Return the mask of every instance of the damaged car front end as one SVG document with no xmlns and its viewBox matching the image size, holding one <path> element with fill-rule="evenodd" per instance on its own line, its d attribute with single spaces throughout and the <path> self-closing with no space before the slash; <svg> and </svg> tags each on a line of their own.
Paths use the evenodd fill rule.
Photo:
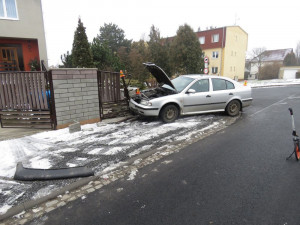
<svg viewBox="0 0 300 225">
<path fill-rule="evenodd" d="M 135 113 L 145 116 L 160 116 L 162 108 L 168 104 L 172 104 L 176 107 L 175 111 L 173 110 L 169 110 L 169 119 L 165 118 L 164 122 L 171 122 L 176 119 L 179 115 L 179 111 L 182 106 L 182 102 L 180 102 L 180 98 L 178 90 L 175 88 L 174 83 L 169 78 L 163 70 L 159 67 L 152 63 L 144 63 L 145 66 L 149 71 L 156 79 L 159 84 L 159 87 L 155 88 L 148 89 L 140 92 L 141 93 L 131 97 L 129 104 L 129 108 Z M 188 79 L 188 83 L 192 81 L 191 79 Z M 187 79 L 182 77 L 180 80 Z M 178 83 L 182 83 L 179 80 Z M 169 97 L 172 96 L 172 98 Z"/>
<path fill-rule="evenodd" d="M 147 116 L 158 116 L 165 122 L 173 122 L 180 115 L 190 115 L 203 113 L 218 112 L 224 111 L 231 116 L 236 116 L 244 107 L 249 106 L 252 102 L 252 91 L 250 87 L 246 87 L 229 78 L 209 75 L 209 76 L 200 74 L 192 75 L 183 75 L 176 78 L 171 81 L 164 71 L 159 67 L 152 63 L 144 63 L 145 66 L 156 79 L 159 84 L 159 87 L 145 90 L 131 97 L 129 104 L 129 109 L 140 115 Z"/>
<path fill-rule="evenodd" d="M 146 116 L 159 116 L 159 111 L 162 105 L 163 98 L 162 100 L 162 98 L 167 96 L 176 94 L 178 93 L 174 90 L 169 89 L 165 87 L 160 87 L 156 88 L 150 89 L 143 91 L 141 91 L 141 93 L 131 97 L 129 104 L 130 109 L 136 113 Z M 165 100 L 168 101 L 168 99 Z"/>
</svg>

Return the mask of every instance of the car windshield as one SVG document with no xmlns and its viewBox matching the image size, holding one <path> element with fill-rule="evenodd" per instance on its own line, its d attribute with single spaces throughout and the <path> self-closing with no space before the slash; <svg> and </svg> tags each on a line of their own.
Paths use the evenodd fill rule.
<svg viewBox="0 0 300 225">
<path fill-rule="evenodd" d="M 180 92 L 188 86 L 194 79 L 189 77 L 188 77 L 181 76 L 176 78 L 171 81 L 176 89 L 176 91 Z M 169 86 L 170 85 L 165 84 L 161 87 L 167 88 L 172 90 L 174 89 Z"/>
</svg>

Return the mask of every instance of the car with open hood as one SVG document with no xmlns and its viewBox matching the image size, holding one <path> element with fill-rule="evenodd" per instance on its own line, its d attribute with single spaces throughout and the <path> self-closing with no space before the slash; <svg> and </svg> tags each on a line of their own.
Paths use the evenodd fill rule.
<svg viewBox="0 0 300 225">
<path fill-rule="evenodd" d="M 242 109 L 248 106 L 252 103 L 252 92 L 250 87 L 244 86 L 237 82 L 229 78 L 218 76 L 196 74 L 188 75 L 182 75 L 172 80 L 171 80 L 161 68 L 152 63 L 144 63 L 145 66 L 156 79 L 159 85 L 158 87 L 141 91 L 140 93 L 131 97 L 129 104 L 129 109 L 138 114 L 145 116 L 158 116 L 165 122 L 172 122 L 177 119 L 179 115 L 187 115 L 225 111 L 229 116 L 237 116 Z"/>
</svg>

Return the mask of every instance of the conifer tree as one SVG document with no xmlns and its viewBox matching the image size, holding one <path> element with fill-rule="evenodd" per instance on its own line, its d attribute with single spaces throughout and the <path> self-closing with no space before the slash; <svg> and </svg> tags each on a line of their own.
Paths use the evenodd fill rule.
<svg viewBox="0 0 300 225">
<path fill-rule="evenodd" d="M 283 62 L 284 66 L 296 66 L 297 64 L 297 60 L 295 55 L 292 51 L 291 53 L 288 53 L 285 57 Z"/>
<path fill-rule="evenodd" d="M 89 68 L 93 67 L 93 60 L 89 42 L 85 31 L 86 28 L 82 24 L 80 17 L 78 21 L 78 26 L 75 32 L 74 36 L 72 52 L 72 61 L 74 66 L 80 68 Z"/>
<path fill-rule="evenodd" d="M 163 69 L 166 73 L 166 74 L 171 75 L 171 69 L 169 55 L 169 49 L 168 40 L 166 39 L 162 40 L 159 29 L 152 25 L 150 31 L 149 37 L 150 39 L 148 43 L 149 52 L 150 52 L 151 61 Z"/>
<path fill-rule="evenodd" d="M 177 30 L 177 35 L 171 45 L 171 55 L 173 66 L 175 70 L 175 73 L 180 74 L 184 74 L 201 73 L 203 66 L 203 59 L 202 52 L 199 41 L 196 35 L 193 30 L 189 25 L 185 24 L 185 25 L 179 27 L 178 32 Z"/>
<path fill-rule="evenodd" d="M 69 53 L 69 51 L 66 52 L 68 53 L 61 55 L 61 60 L 63 64 L 64 65 L 59 65 L 59 68 L 71 68 L 75 67 L 73 65 L 72 58 L 72 54 Z"/>
</svg>

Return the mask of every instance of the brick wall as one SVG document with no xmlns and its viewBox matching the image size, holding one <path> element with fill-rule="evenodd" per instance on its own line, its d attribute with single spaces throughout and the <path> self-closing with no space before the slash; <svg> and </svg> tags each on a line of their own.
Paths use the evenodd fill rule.
<svg viewBox="0 0 300 225">
<path fill-rule="evenodd" d="M 83 124 L 99 122 L 100 121 L 99 106 L 98 92 L 97 81 L 97 69 L 53 69 L 52 74 L 55 104 L 56 115 L 57 121 L 57 129 L 65 128 L 66 127 L 75 121 L 77 121 Z"/>
</svg>

